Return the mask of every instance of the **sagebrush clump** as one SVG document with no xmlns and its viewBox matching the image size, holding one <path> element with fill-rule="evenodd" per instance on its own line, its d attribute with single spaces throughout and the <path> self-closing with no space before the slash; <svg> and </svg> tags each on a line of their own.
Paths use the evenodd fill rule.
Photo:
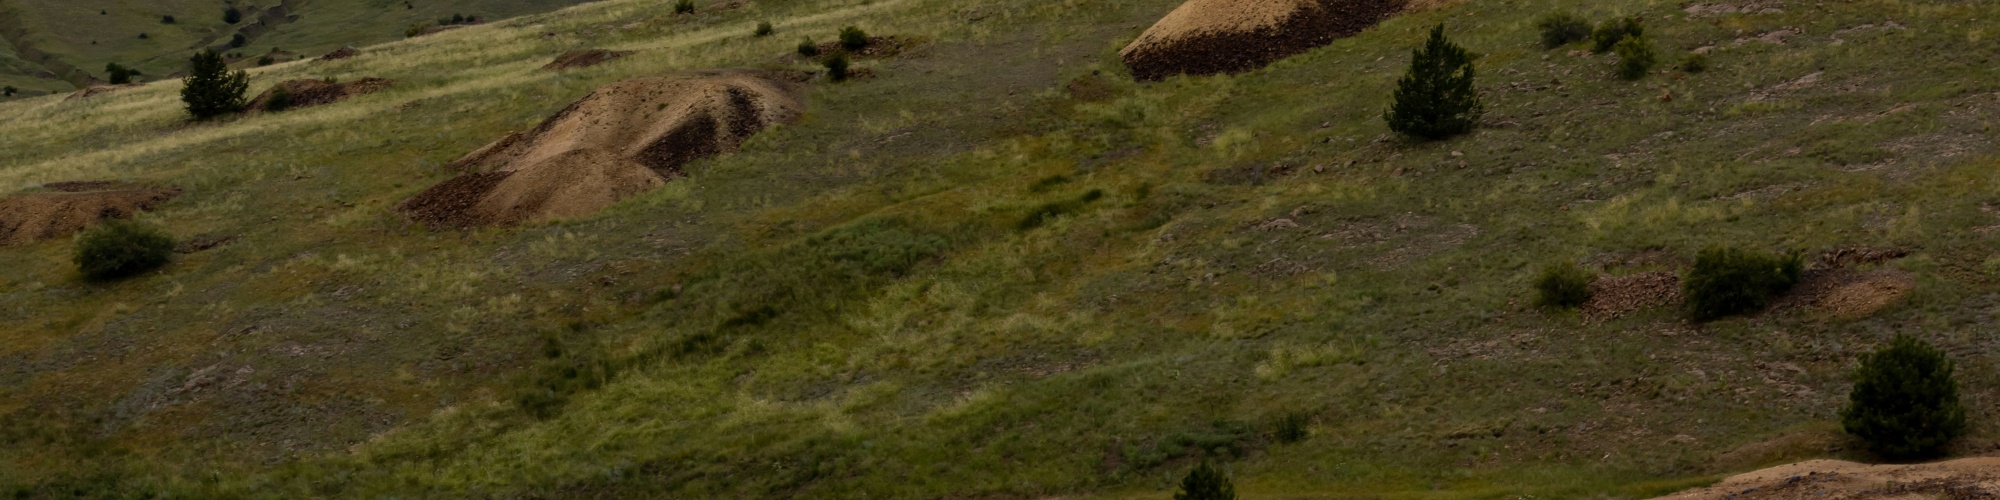
<svg viewBox="0 0 2000 500">
<path fill-rule="evenodd" d="M 1620 77 L 1627 80 L 1637 80 L 1645 77 L 1657 63 L 1657 57 L 1648 38 L 1640 36 L 1629 36 L 1614 45 L 1614 49 L 1620 59 L 1617 65 L 1617 72 Z"/>
<path fill-rule="evenodd" d="M 1841 416 L 1845 431 L 1865 441 L 1872 451 L 1891 459 L 1923 458 L 1937 455 L 1945 446 L 1965 432 L 1966 410 L 1959 398 L 1953 364 L 1942 351 L 1909 335 L 1898 334 L 1888 346 L 1864 357 L 1854 376 L 1854 386 Z"/>
<path fill-rule="evenodd" d="M 174 240 L 163 232 L 150 226 L 125 220 L 111 220 L 83 232 L 75 242 L 73 261 L 84 278 L 92 280 L 109 280 L 132 276 L 161 267 L 169 261 L 175 244 Z"/>
<path fill-rule="evenodd" d="M 283 85 L 278 85 L 272 89 L 270 96 L 265 102 L 263 109 L 268 112 L 274 112 L 283 111 L 289 108 L 293 105 L 293 96 L 289 89 Z"/>
<path fill-rule="evenodd" d="M 774 26 L 768 21 L 762 21 L 757 25 L 753 34 L 756 37 L 768 37 L 775 33 Z"/>
<path fill-rule="evenodd" d="M 692 0 L 679 0 L 674 6 L 674 12 L 677 14 L 691 14 L 695 12 L 695 6 Z"/>
<path fill-rule="evenodd" d="M 1560 12 L 1547 15 L 1537 22 L 1537 27 L 1540 31 L 1543 48 L 1551 49 L 1588 39 L 1592 33 L 1592 28 L 1589 21 L 1572 13 L 1564 12 Z"/>
<path fill-rule="evenodd" d="M 838 82 L 847 80 L 850 75 L 850 60 L 846 54 L 837 52 L 826 58 L 822 63 L 827 70 L 829 79 L 833 81 Z"/>
<path fill-rule="evenodd" d="M 1472 131 L 1483 112 L 1483 106 L 1474 87 L 1475 73 L 1472 54 L 1445 38 L 1444 25 L 1434 27 L 1425 46 L 1415 50 L 1409 71 L 1398 83 L 1391 109 L 1383 116 L 1392 130 L 1407 135 L 1430 140 L 1442 139 Z"/>
<path fill-rule="evenodd" d="M 1596 276 L 1571 261 L 1564 261 L 1544 268 L 1535 282 L 1536 295 L 1535 304 L 1542 307 L 1563 308 L 1579 307 L 1589 300 L 1591 295 L 1590 286 Z"/>
<path fill-rule="evenodd" d="M 107 63 L 106 69 L 107 77 L 107 82 L 114 85 L 121 85 L 131 83 L 131 78 L 135 72 L 117 63 Z"/>
<path fill-rule="evenodd" d="M 1774 255 L 1727 247 L 1713 247 L 1699 252 L 1694 266 L 1683 280 L 1683 291 L 1692 319 L 1704 321 L 1762 309 L 1773 299 L 1797 283 L 1803 271 L 1803 259 L 1798 253 Z"/>
<path fill-rule="evenodd" d="M 867 47 L 870 42 L 868 35 L 858 27 L 853 26 L 849 26 L 842 29 L 839 34 L 840 45 L 847 50 L 852 51 L 858 51 Z"/>
<path fill-rule="evenodd" d="M 197 120 L 208 120 L 222 115 L 239 111 L 244 107 L 247 87 L 247 73 L 243 71 L 230 72 L 221 55 L 210 49 L 192 57 L 188 76 L 183 81 L 182 98 L 189 113 Z"/>
<path fill-rule="evenodd" d="M 1237 498 L 1230 481 L 1224 473 L 1210 465 L 1207 461 L 1203 461 L 1186 475 L 1180 483 L 1180 491 L 1174 495 L 1174 500 L 1233 500 Z"/>
<path fill-rule="evenodd" d="M 805 37 L 797 47 L 797 52 L 800 56 L 807 57 L 814 57 L 818 56 L 820 52 L 816 43 L 809 37 Z"/>
<path fill-rule="evenodd" d="M 1613 50 L 1618 43 L 1628 37 L 1639 37 L 1644 36 L 1644 29 L 1638 17 L 1624 17 L 1603 22 L 1592 34 L 1593 51 L 1600 53 Z"/>
</svg>

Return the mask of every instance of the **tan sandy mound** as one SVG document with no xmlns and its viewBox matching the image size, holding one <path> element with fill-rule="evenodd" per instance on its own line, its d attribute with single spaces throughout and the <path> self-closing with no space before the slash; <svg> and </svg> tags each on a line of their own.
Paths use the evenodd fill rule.
<svg viewBox="0 0 2000 500">
<path fill-rule="evenodd" d="M 57 192 L 26 193 L 0 200 L 0 246 L 23 244 L 67 236 L 101 220 L 129 218 L 139 212 L 153 209 L 178 195 L 180 191 L 174 188 L 143 188 L 104 182 L 53 183 L 48 188 Z"/>
<path fill-rule="evenodd" d="M 734 150 L 743 140 L 773 124 L 791 121 L 803 115 L 804 106 L 793 85 L 746 73 L 723 73 L 700 76 L 641 78 L 603 86 L 526 133 L 512 133 L 454 162 L 451 166 L 469 173 L 439 184 L 399 204 L 396 209 L 415 220 L 438 226 L 502 225 L 578 217 L 593 213 L 618 201 L 661 186 L 687 163 Z"/>
<path fill-rule="evenodd" d="M 64 99 L 65 102 L 77 100 L 128 89 L 140 87 L 143 84 L 125 84 L 121 85 L 95 85 L 84 88 L 73 93 Z"/>
<path fill-rule="evenodd" d="M 284 87 L 291 95 L 291 108 L 299 108 L 329 104 L 350 98 L 380 91 L 394 85 L 394 80 L 379 78 L 363 78 L 352 82 L 336 83 L 310 79 L 285 81 L 277 85 Z M 251 100 L 247 107 L 255 113 L 265 109 L 277 87 L 273 87 Z"/>
<path fill-rule="evenodd" d="M 583 51 L 572 51 L 560 55 L 541 69 L 550 71 L 594 66 L 633 54 L 632 51 L 587 50 Z"/>
<path fill-rule="evenodd" d="M 1248 71 L 1362 31 L 1403 10 L 1407 0 L 1187 0 L 1119 52 L 1136 79 L 1143 81 L 1157 80 L 1178 74 L 1202 75 Z"/>
<path fill-rule="evenodd" d="M 2000 457 L 1977 457 L 1936 463 L 1908 465 L 1870 465 L 1834 460 L 1815 460 L 1779 466 L 1731 477 L 1713 486 L 1685 491 L 1660 498 L 1670 500 L 1775 500 L 1806 499 L 1845 500 L 1880 499 L 1927 499 L 1932 498 L 1977 499 L 2000 498 Z"/>
</svg>

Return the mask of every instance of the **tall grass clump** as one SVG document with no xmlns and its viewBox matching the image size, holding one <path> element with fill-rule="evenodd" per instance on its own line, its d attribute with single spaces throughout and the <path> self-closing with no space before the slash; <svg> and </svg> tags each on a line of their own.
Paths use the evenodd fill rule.
<svg viewBox="0 0 2000 500">
<path fill-rule="evenodd" d="M 1564 261 L 1544 268 L 1535 282 L 1536 295 L 1535 302 L 1537 306 L 1563 309 L 1579 307 L 1590 299 L 1590 285 L 1595 276 L 1572 261 Z"/>
<path fill-rule="evenodd" d="M 183 81 L 182 98 L 188 112 L 197 120 L 206 120 L 222 115 L 239 111 L 244 107 L 247 87 L 247 74 L 242 71 L 231 72 L 220 54 L 209 49 L 192 57 L 189 74 Z"/>
<path fill-rule="evenodd" d="M 868 35 L 864 31 L 857 27 L 853 26 L 849 26 L 842 29 L 839 34 L 840 45 L 847 50 L 852 51 L 857 51 L 867 47 L 870 43 Z"/>
<path fill-rule="evenodd" d="M 1841 412 L 1844 430 L 1867 443 L 1872 451 L 1891 459 L 1923 458 L 1937 455 L 1945 446 L 1965 432 L 1966 410 L 1959 397 L 1957 385 L 1953 377 L 1954 365 L 1940 350 L 1907 334 L 1898 334 L 1889 345 L 1864 357 L 1854 376 L 1854 386 L 1849 395 L 1849 403 Z"/>
<path fill-rule="evenodd" d="M 132 221 L 111 220 L 83 232 L 75 242 L 73 261 L 85 279 L 97 281 L 111 280 L 135 275 L 159 268 L 169 261 L 175 243 L 172 238 L 156 228 Z"/>
<path fill-rule="evenodd" d="M 1552 49 L 1588 39 L 1592 33 L 1592 27 L 1586 19 L 1572 13 L 1564 12 L 1559 12 L 1547 15 L 1540 19 L 1536 25 L 1540 32 L 1542 45 L 1548 49 Z"/>
<path fill-rule="evenodd" d="M 1601 53 L 1613 50 L 1618 43 L 1628 37 L 1639 37 L 1644 36 L 1644 28 L 1639 19 L 1635 17 L 1623 17 L 1606 21 L 1599 26 L 1591 35 L 1594 52 Z"/>
<path fill-rule="evenodd" d="M 1174 500 L 1235 500 L 1237 497 L 1227 476 L 1204 460 L 1184 477 L 1180 484 L 1180 491 L 1173 496 Z"/>
<path fill-rule="evenodd" d="M 1627 80 L 1637 80 L 1645 77 L 1657 63 L 1657 56 L 1649 40 L 1642 36 L 1628 36 L 1615 45 L 1614 50 L 1620 59 L 1617 65 L 1617 72 L 1620 77 Z"/>
<path fill-rule="evenodd" d="M 1484 111 L 1474 86 L 1475 71 L 1469 51 L 1447 39 L 1444 33 L 1444 26 L 1440 24 L 1433 28 L 1424 47 L 1415 50 L 1410 70 L 1398 83 L 1391 109 L 1384 116 L 1391 130 L 1407 135 L 1430 140 L 1443 139 L 1471 131 Z"/>
<path fill-rule="evenodd" d="M 1761 309 L 1777 296 L 1788 290 L 1799 281 L 1804 262 L 1799 254 L 1774 255 L 1727 247 L 1713 247 L 1699 252 L 1694 266 L 1683 280 L 1683 292 L 1692 318 L 1698 322 Z"/>
</svg>

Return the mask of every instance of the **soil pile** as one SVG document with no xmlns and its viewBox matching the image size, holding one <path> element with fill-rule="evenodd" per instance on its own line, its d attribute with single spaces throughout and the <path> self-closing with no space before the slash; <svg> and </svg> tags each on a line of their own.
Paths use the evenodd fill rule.
<svg viewBox="0 0 2000 500">
<path fill-rule="evenodd" d="M 1403 10 L 1408 0 L 1187 0 L 1119 52 L 1125 63 L 1139 81 L 1153 81 L 1179 74 L 1203 75 L 1249 71 L 1360 32 Z"/>
<path fill-rule="evenodd" d="M 181 194 L 178 188 L 146 188 L 99 181 L 50 184 L 44 187 L 56 192 L 26 193 L 0 200 L 0 246 L 23 244 L 67 236 L 97 222 L 109 219 L 127 219 L 141 211 L 151 210 Z"/>
<path fill-rule="evenodd" d="M 602 87 L 554 115 L 529 132 L 510 134 L 457 160 L 450 166 L 468 173 L 439 184 L 397 205 L 397 210 L 418 221 L 441 227 L 504 225 L 578 217 L 593 213 L 618 201 L 661 186 L 690 162 L 734 150 L 742 141 L 774 124 L 792 121 L 803 115 L 804 105 L 795 86 L 746 72 L 726 72 L 684 77 L 656 77 L 622 81 Z"/>
<path fill-rule="evenodd" d="M 331 61 L 350 58 L 358 55 L 359 51 L 353 47 L 349 46 L 328 53 L 318 58 L 317 61 Z"/>
<path fill-rule="evenodd" d="M 573 51 L 562 54 L 540 69 L 551 71 L 587 67 L 597 65 L 630 55 L 632 51 L 587 50 L 585 51 Z"/>
<path fill-rule="evenodd" d="M 141 84 L 125 84 L 121 85 L 95 85 L 87 87 L 73 93 L 64 99 L 64 102 L 77 100 L 137 87 L 141 86 Z"/>
<path fill-rule="evenodd" d="M 381 91 L 393 85 L 395 81 L 381 78 L 363 78 L 352 82 L 340 83 L 331 83 L 321 80 L 289 80 L 279 84 L 291 94 L 290 109 L 329 104 L 353 97 Z M 275 87 L 260 94 L 250 101 L 247 108 L 254 112 L 265 109 L 276 89 Z"/>
<path fill-rule="evenodd" d="M 1713 486 L 1685 491 L 1660 498 L 1667 500 L 1762 500 L 1817 499 L 1840 500 L 1935 498 L 1972 499 L 2000 498 L 2000 457 L 1977 457 L 1936 463 L 1907 465 L 1869 465 L 1837 460 L 1815 460 L 1779 466 L 1731 477 Z"/>
</svg>

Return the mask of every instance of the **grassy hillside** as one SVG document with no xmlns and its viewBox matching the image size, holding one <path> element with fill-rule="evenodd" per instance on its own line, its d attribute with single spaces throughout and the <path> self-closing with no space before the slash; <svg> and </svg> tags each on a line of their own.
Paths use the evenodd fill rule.
<svg viewBox="0 0 2000 500">
<path fill-rule="evenodd" d="M 240 65 L 253 65 L 260 56 L 280 50 L 277 60 L 317 56 L 341 47 L 366 45 L 403 38 L 408 27 L 459 14 L 492 20 L 548 11 L 574 4 L 579 0 L 288 0 L 264 0 L 252 3 L 205 0 L 142 1 L 122 0 L 49 1 L 41 0 L 0 0 L 0 13 L 7 14 L 0 24 L 0 53 L 17 54 L 23 46 L 48 55 L 59 64 L 79 69 L 102 81 L 106 64 L 116 62 L 142 71 L 141 80 L 159 80 L 184 70 L 190 55 L 206 47 L 244 55 Z M 11 56 L 0 55 L 0 81 L 26 81 L 17 88 L 60 88 L 72 91 L 82 80 L 61 74 L 35 76 L 48 70 L 38 59 L 15 65 Z M 225 22 L 224 10 L 234 4 L 242 18 L 234 24 Z M 246 44 L 240 47 L 228 46 L 235 34 L 245 34 Z M 165 16 L 173 16 L 174 23 L 164 23 Z"/>
<path fill-rule="evenodd" d="M 664 1 L 613 0 L 371 47 L 354 59 L 253 69 L 252 92 L 284 79 L 388 77 L 397 87 L 335 105 L 208 124 L 186 123 L 173 81 L 67 103 L 53 96 L 0 104 L 0 187 L 98 178 L 181 186 L 187 193 L 142 219 L 181 237 L 229 236 L 233 243 L 180 257 L 161 272 L 109 285 L 79 280 L 63 241 L 0 249 L 0 482 L 27 496 L 174 494 L 193 496 L 1133 497 L 1162 499 L 1199 456 L 1223 463 L 1247 498 L 1637 498 L 1699 484 L 1731 471 L 1815 456 L 1860 456 L 1836 425 L 1853 359 L 1901 331 L 1923 336 L 1955 357 L 1975 426 L 1955 454 L 1989 450 L 2000 387 L 1992 335 L 2000 177 L 1991 122 L 2000 110 L 1993 4 L 1955 0 L 1822 2 L 1470 1 L 1407 14 L 1360 35 L 1248 74 L 1133 84 L 1115 54 L 1176 0 L 1051 0 L 982 4 L 928 0 L 753 2 L 676 17 Z M 790 54 L 802 35 L 826 41 L 845 25 L 923 41 L 897 58 L 859 62 L 874 78 L 813 85 L 807 120 L 757 135 L 739 153 L 699 163 L 669 186 L 585 219 L 510 229 L 431 230 L 390 212 L 393 204 L 451 175 L 442 164 L 558 110 L 595 87 L 621 79 L 719 67 L 813 69 Z M 1670 304 L 1603 315 L 1534 309 L 1529 285 L 1543 264 L 1575 259 L 1612 278 L 1685 269 L 1698 249 L 1719 244 L 1820 253 L 1856 247 L 1910 252 L 1854 271 L 1908 277 L 1915 287 L 1877 311 L 1802 305 L 1696 325 Z M 1389 135 L 1380 115 L 1414 45 L 1438 22 L 1475 53 L 1488 112 L 1479 131 L 1447 142 L 1411 143 Z M 1617 80 L 1608 55 L 1538 47 L 1534 20 L 1559 9 L 1598 19 L 1639 14 L 1668 61 L 1705 46 L 1711 70 Z M 561 73 L 536 71 L 555 54 L 580 47 L 638 51 L 607 65 Z M 1303 441 L 1280 442 L 1282 422 L 1309 421 Z M 768 18 L 777 36 L 748 36 Z"/>
</svg>

